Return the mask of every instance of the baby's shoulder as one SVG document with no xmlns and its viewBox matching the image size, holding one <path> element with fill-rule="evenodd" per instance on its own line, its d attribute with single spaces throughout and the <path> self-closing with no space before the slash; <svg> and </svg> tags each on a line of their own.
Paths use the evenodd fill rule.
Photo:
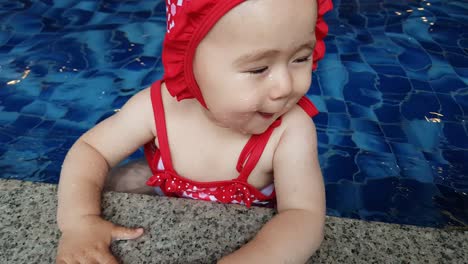
<svg viewBox="0 0 468 264">
<path fill-rule="evenodd" d="M 306 141 L 311 139 L 315 140 L 316 135 L 315 126 L 313 121 L 311 117 L 299 106 L 295 105 L 292 109 L 283 115 L 281 125 L 274 132 L 272 136 L 275 151 L 281 143 L 289 144 L 291 138 L 297 141 L 305 140 Z"/>
<path fill-rule="evenodd" d="M 303 128 L 309 129 L 313 128 L 315 129 L 314 123 L 312 119 L 299 105 L 295 105 L 293 108 L 282 116 L 282 126 L 284 126 L 284 129 L 290 130 L 291 129 L 305 129 Z"/>
<path fill-rule="evenodd" d="M 121 111 L 126 111 L 130 112 L 134 114 L 138 113 L 141 114 L 148 114 L 152 113 L 152 106 L 151 99 L 150 88 L 146 88 L 141 90 L 132 96 L 125 104 L 122 108 Z"/>
<path fill-rule="evenodd" d="M 140 124 L 147 126 L 154 132 L 154 126 L 153 109 L 152 105 L 151 98 L 150 88 L 146 88 L 141 90 L 132 96 L 118 112 L 119 119 L 129 119 L 140 122 Z"/>
</svg>

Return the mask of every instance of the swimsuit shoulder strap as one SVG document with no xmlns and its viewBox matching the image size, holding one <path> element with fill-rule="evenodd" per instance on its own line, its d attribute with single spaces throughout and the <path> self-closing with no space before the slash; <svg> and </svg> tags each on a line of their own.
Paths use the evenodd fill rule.
<svg viewBox="0 0 468 264">
<path fill-rule="evenodd" d="M 263 133 L 259 135 L 253 135 L 249 140 L 243 149 L 239 157 L 236 168 L 240 174 L 237 180 L 244 181 L 246 182 L 250 174 L 255 167 L 259 160 L 275 128 L 281 125 L 281 119 L 278 119 Z M 317 109 L 313 103 L 304 95 L 297 103 L 311 118 L 319 113 Z"/>
<path fill-rule="evenodd" d="M 319 113 L 319 112 L 313 103 L 305 96 L 303 96 L 298 102 L 297 104 L 311 117 L 313 117 Z"/>
<path fill-rule="evenodd" d="M 251 137 L 244 147 L 239 157 L 236 168 L 240 175 L 236 180 L 246 182 L 250 174 L 253 170 L 257 164 L 275 128 L 281 125 L 281 120 L 279 117 L 264 133 L 257 135 L 252 135 Z"/>
<path fill-rule="evenodd" d="M 156 128 L 157 138 L 159 145 L 162 161 L 165 169 L 173 170 L 172 161 L 169 146 L 166 125 L 165 113 L 162 99 L 161 86 L 161 80 L 154 82 L 151 86 L 151 99 Z"/>
</svg>

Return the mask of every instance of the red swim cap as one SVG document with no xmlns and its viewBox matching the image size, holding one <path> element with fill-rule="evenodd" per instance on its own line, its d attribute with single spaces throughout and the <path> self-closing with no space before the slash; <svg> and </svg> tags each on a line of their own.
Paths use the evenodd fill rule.
<svg viewBox="0 0 468 264">
<path fill-rule="evenodd" d="M 194 76 L 193 69 L 193 61 L 197 46 L 219 19 L 236 6 L 247 0 L 166 0 L 167 22 L 167 33 L 164 39 L 162 57 L 164 69 L 164 80 L 168 90 L 172 96 L 176 97 L 179 101 L 184 99 L 195 98 L 206 108 L 206 105 Z M 313 55 L 313 69 L 317 68 L 317 62 L 322 59 L 325 53 L 325 45 L 323 40 L 328 32 L 328 27 L 323 19 L 323 15 L 334 7 L 331 0 L 317 0 L 317 7 L 318 11 L 315 31 L 316 37 L 316 43 Z"/>
</svg>

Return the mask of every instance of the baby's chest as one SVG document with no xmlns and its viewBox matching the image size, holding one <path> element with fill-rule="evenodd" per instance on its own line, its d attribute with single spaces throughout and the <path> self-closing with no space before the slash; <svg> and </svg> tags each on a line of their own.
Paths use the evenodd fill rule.
<svg viewBox="0 0 468 264">
<path fill-rule="evenodd" d="M 174 168 L 181 176 L 195 181 L 206 182 L 229 180 L 239 177 L 239 171 L 236 169 L 240 155 L 244 147 L 248 140 L 248 137 L 243 139 L 231 139 L 209 136 L 203 133 L 198 133 L 193 130 L 189 133 L 171 133 L 169 143 L 172 161 Z M 258 162 L 249 175 L 248 182 L 254 186 L 260 189 L 272 183 L 273 179 L 273 158 L 274 148 L 270 141 L 266 146 Z"/>
</svg>

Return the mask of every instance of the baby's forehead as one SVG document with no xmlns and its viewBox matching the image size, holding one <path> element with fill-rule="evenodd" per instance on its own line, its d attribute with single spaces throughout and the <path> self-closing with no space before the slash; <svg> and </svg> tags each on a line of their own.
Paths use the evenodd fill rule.
<svg viewBox="0 0 468 264">
<path fill-rule="evenodd" d="M 315 38 L 315 24 L 317 13 L 315 0 L 248 0 L 232 9 L 221 18 L 206 36 L 204 41 L 213 41 L 221 45 L 228 47 L 234 44 L 239 43 L 245 46 L 260 46 L 256 49 L 267 48 L 272 41 L 281 46 L 281 42 L 287 41 L 287 43 L 282 43 L 289 47 L 294 46 L 301 45 L 307 41 L 313 42 Z"/>
<path fill-rule="evenodd" d="M 210 31 L 217 33 L 234 34 L 238 33 L 243 34 L 247 30 L 258 31 L 257 34 L 262 34 L 262 31 L 271 30 L 279 26 L 293 26 L 296 24 L 301 23 L 310 28 L 310 31 L 314 31 L 317 14 L 317 6 L 315 0 L 247 0 L 232 9 L 223 16 Z"/>
</svg>

